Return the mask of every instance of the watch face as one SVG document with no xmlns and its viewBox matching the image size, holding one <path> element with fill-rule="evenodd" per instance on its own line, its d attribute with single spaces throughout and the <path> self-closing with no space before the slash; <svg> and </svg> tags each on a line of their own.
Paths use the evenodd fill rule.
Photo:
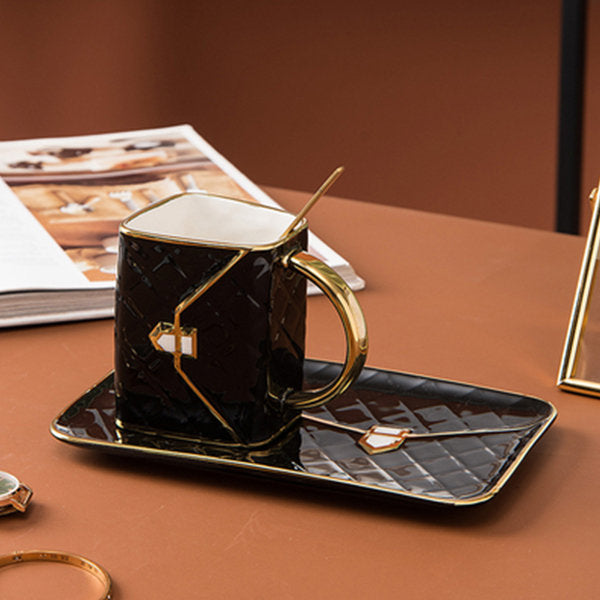
<svg viewBox="0 0 600 600">
<path fill-rule="evenodd" d="M 0 500 L 14 493 L 19 487 L 19 483 L 17 479 L 13 476 L 8 473 L 0 471 Z"/>
</svg>

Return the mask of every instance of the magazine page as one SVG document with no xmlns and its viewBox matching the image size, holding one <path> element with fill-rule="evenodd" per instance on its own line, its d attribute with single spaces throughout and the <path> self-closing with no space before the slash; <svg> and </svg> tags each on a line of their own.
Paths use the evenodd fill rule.
<svg viewBox="0 0 600 600">
<path fill-rule="evenodd" d="M 273 201 L 212 147 L 187 124 L 168 128 L 87 136 L 0 142 L 0 176 L 11 191 L 64 252 L 83 279 L 76 285 L 92 287 L 113 287 L 115 278 L 119 223 L 132 212 L 168 196 L 189 191 L 202 191 L 277 206 Z M 352 270 L 344 259 L 313 235 L 308 249 L 346 277 Z M 45 280 L 30 277 L 24 289 L 45 287 Z M 351 286 L 358 290 L 365 283 L 354 276 Z M 76 287 L 74 280 L 69 286 Z"/>
<path fill-rule="evenodd" d="M 88 287 L 88 280 L 41 225 L 4 183 L 0 180 L 0 293 L 29 289 L 50 289 L 83 288 Z"/>
</svg>

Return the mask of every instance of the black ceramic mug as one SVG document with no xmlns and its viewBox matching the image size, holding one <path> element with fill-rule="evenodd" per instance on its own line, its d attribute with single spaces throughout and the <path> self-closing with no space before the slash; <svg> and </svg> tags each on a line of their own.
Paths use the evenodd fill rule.
<svg viewBox="0 0 600 600">
<path fill-rule="evenodd" d="M 358 375 L 364 363 L 367 347 L 366 323 L 355 296 L 341 278 L 325 264 L 306 253 L 307 227 L 305 220 L 288 233 L 295 217 L 287 212 L 249 202 L 199 193 L 186 193 L 163 200 L 131 215 L 121 224 L 116 297 L 115 334 L 115 375 L 117 422 L 122 428 L 215 443 L 252 447 L 270 443 L 296 420 L 302 409 L 322 405 L 346 389 Z M 338 378 L 323 389 L 302 391 L 306 306 L 306 278 L 314 282 L 330 298 L 343 322 L 348 355 Z"/>
</svg>

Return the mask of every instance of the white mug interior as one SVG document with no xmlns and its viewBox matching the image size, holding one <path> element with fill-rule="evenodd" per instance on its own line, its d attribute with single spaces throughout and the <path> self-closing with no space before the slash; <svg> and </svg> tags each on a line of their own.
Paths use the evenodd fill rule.
<svg viewBox="0 0 600 600">
<path fill-rule="evenodd" d="M 136 233 L 169 238 L 177 240 L 188 240 L 240 247 L 250 247 L 274 244 L 281 238 L 294 220 L 294 215 L 284 211 L 244 201 L 198 193 L 187 193 L 142 210 L 128 218 L 125 223 L 128 230 Z"/>
</svg>

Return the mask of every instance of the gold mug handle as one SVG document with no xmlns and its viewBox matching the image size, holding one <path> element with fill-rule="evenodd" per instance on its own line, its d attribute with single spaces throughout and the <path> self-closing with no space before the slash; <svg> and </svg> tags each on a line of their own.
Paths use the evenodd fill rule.
<svg viewBox="0 0 600 600">
<path fill-rule="evenodd" d="M 321 261 L 304 251 L 300 251 L 286 257 L 283 261 L 284 266 L 296 270 L 320 288 L 333 304 L 342 321 L 346 339 L 346 356 L 343 368 L 339 376 L 332 382 L 324 387 L 313 390 L 291 392 L 284 401 L 293 407 L 301 410 L 316 407 L 324 404 L 347 389 L 354 381 L 359 374 L 365 362 L 368 346 L 368 342 L 366 322 L 361 308 L 353 292 L 342 278 L 332 269 Z"/>
</svg>

